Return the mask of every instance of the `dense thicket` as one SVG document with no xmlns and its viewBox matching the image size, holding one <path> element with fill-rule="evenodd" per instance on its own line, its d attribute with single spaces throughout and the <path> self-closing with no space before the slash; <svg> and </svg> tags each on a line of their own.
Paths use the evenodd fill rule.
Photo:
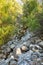
<svg viewBox="0 0 43 65">
<path fill-rule="evenodd" d="M 23 15 L 21 23 L 22 23 L 23 27 L 26 27 L 33 31 L 40 29 L 42 29 L 43 31 L 42 27 L 43 29 L 43 4 L 41 4 L 37 1 L 39 0 L 21 0 L 24 2 L 23 9 Z"/>
<path fill-rule="evenodd" d="M 23 2 L 23 6 L 20 6 L 20 4 L 18 4 L 16 0 L 0 0 L 0 45 L 7 43 L 11 38 L 11 37 L 17 33 L 18 35 L 18 31 L 20 31 L 19 36 L 20 36 L 24 35 L 22 34 L 25 33 L 25 30 L 23 30 L 29 28 L 29 30 L 34 31 L 39 30 L 43 31 L 43 3 L 41 4 L 37 2 L 39 1 L 35 0 L 22 0 Z M 22 11 L 23 11 L 23 12 L 22 13 Z M 20 29 L 20 27 L 21 27 L 21 28 Z"/>
<path fill-rule="evenodd" d="M 0 44 L 4 44 L 4 43 L 8 42 L 9 39 L 14 35 L 16 30 L 17 30 L 18 26 L 17 28 L 16 22 L 17 16 L 21 13 L 22 13 L 21 7 L 17 2 L 16 0 L 0 0 Z"/>
</svg>

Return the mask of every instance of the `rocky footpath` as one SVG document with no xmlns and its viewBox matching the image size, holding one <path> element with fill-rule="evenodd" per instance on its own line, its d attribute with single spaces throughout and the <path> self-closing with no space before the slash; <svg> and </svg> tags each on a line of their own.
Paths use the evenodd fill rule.
<svg viewBox="0 0 43 65">
<path fill-rule="evenodd" d="M 18 41 L 17 37 L 15 37 L 10 41 L 6 44 L 1 47 L 0 48 L 0 65 L 43 65 L 43 42 L 40 38 L 35 36 L 36 37 L 32 37 L 33 33 L 32 35 L 31 33 L 27 31 L 25 35 L 19 40 Z"/>
</svg>

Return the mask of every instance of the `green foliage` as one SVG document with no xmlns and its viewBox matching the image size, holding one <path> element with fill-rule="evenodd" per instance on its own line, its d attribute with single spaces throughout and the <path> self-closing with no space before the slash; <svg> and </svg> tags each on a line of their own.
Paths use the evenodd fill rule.
<svg viewBox="0 0 43 65">
<path fill-rule="evenodd" d="M 32 13 L 32 11 L 37 9 L 37 4 L 36 0 L 28 0 L 30 1 L 27 0 L 25 4 L 24 2 L 24 5 L 23 10 L 24 8 L 23 12 L 26 17 Z"/>
<path fill-rule="evenodd" d="M 33 18 L 32 15 L 31 15 L 27 17 L 23 17 L 21 23 L 25 29 L 25 27 L 26 27 L 30 29 L 32 31 L 34 31 L 40 28 L 40 25 L 38 19 L 34 16 Z"/>
<path fill-rule="evenodd" d="M 12 36 L 18 32 L 18 29 L 20 29 L 20 25 L 19 25 L 21 23 L 22 26 L 23 26 L 23 30 L 24 30 L 24 28 L 29 28 L 32 31 L 38 30 L 40 28 L 43 29 L 43 5 L 41 5 L 38 3 L 37 0 L 22 0 L 23 2 L 25 4 L 23 5 L 23 12 L 22 12 L 22 7 L 16 2 L 16 0 L 0 0 L 0 45 L 7 43 L 11 39 Z M 19 14 L 22 14 L 23 13 L 23 15 L 22 18 L 19 19 L 19 18 L 17 19 L 17 18 Z M 20 20 L 21 19 L 21 21 Z M 19 20 L 17 21 L 17 20 Z M 19 24 L 18 23 L 19 22 Z M 7 2 L 6 2 L 7 1 Z M 20 16 L 21 17 L 21 16 Z M 20 21 L 20 22 L 19 21 Z M 21 34 L 20 35 L 21 35 Z"/>
<path fill-rule="evenodd" d="M 12 1 L 14 0 L 0 0 L 0 45 L 7 43 L 15 33 L 15 32 L 18 27 L 17 25 L 16 27 L 16 20 L 18 15 L 22 13 L 22 7 L 15 1 L 17 0 Z"/>
<path fill-rule="evenodd" d="M 41 26 L 39 21 L 40 19 L 41 17 L 42 19 L 41 20 L 43 19 L 41 16 L 41 14 L 39 20 L 38 17 L 39 17 L 38 14 L 40 14 L 42 11 L 42 6 L 36 1 L 38 0 L 27 0 L 24 2 L 23 9 L 23 16 L 21 22 L 21 23 L 23 26 L 23 27 L 27 26 L 26 27 L 33 31 L 38 30 L 40 27 Z"/>
<path fill-rule="evenodd" d="M 0 44 L 4 44 L 8 42 L 14 34 L 16 29 L 16 27 L 15 26 L 10 24 L 11 25 L 4 26 L 0 28 Z"/>
<path fill-rule="evenodd" d="M 43 9 L 42 12 L 35 16 L 37 17 L 40 24 L 40 28 L 43 32 Z"/>
</svg>

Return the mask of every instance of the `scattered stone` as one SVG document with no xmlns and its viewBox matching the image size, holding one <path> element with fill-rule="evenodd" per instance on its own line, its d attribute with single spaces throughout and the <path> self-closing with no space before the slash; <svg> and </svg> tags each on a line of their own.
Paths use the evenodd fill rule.
<svg viewBox="0 0 43 65">
<path fill-rule="evenodd" d="M 9 64 L 12 65 L 17 65 L 16 61 L 12 60 L 11 60 Z"/>
<path fill-rule="evenodd" d="M 8 46 L 6 51 L 8 52 L 12 51 L 11 50 Z"/>
<path fill-rule="evenodd" d="M 3 54 L 0 54 L 0 59 L 3 59 Z"/>
<path fill-rule="evenodd" d="M 39 50 L 39 53 L 43 53 L 43 50 Z"/>
<path fill-rule="evenodd" d="M 2 59 L 3 61 L 2 62 L 0 61 L 1 63 L 0 65 L 43 65 L 43 41 L 39 39 L 37 37 L 31 38 L 31 40 L 28 40 L 32 35 L 27 31 L 25 34 L 21 39 L 19 39 L 19 42 L 16 35 L 16 38 L 14 37 L 14 39 L 12 41 L 9 41 L 9 42 L 1 47 L 1 50 L 0 50 L 0 60 Z M 22 53 L 22 52 L 24 52 Z M 4 59 L 4 60 L 3 59 Z"/>
<path fill-rule="evenodd" d="M 29 48 L 31 42 L 29 41 L 25 42 L 23 42 L 23 45 L 27 46 Z"/>
<path fill-rule="evenodd" d="M 22 49 L 18 48 L 16 50 L 16 55 L 18 55 L 22 54 L 21 50 Z"/>
<path fill-rule="evenodd" d="M 36 44 L 36 40 L 35 39 L 31 39 L 31 43 L 34 44 Z"/>
<path fill-rule="evenodd" d="M 26 46 L 22 46 L 21 48 L 22 52 L 24 52 L 28 51 L 28 48 Z"/>
<path fill-rule="evenodd" d="M 43 41 L 39 43 L 39 47 L 40 45 L 43 49 Z"/>
<path fill-rule="evenodd" d="M 36 44 L 40 43 L 42 40 L 41 39 L 37 39 L 36 42 Z"/>
<path fill-rule="evenodd" d="M 10 47 L 11 48 L 13 49 L 15 46 L 14 44 L 11 44 Z"/>
</svg>

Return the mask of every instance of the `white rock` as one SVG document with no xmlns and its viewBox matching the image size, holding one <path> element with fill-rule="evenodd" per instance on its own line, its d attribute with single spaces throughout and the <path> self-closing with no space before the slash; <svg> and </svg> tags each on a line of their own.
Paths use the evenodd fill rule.
<svg viewBox="0 0 43 65">
<path fill-rule="evenodd" d="M 21 50 L 22 48 L 22 51 L 27 51 L 29 49 L 25 46 L 22 46 Z"/>
<path fill-rule="evenodd" d="M 12 59 L 14 59 L 14 56 L 11 56 Z"/>
<path fill-rule="evenodd" d="M 20 55 L 21 54 L 21 50 L 22 49 L 18 48 L 16 50 L 16 55 Z"/>
</svg>

